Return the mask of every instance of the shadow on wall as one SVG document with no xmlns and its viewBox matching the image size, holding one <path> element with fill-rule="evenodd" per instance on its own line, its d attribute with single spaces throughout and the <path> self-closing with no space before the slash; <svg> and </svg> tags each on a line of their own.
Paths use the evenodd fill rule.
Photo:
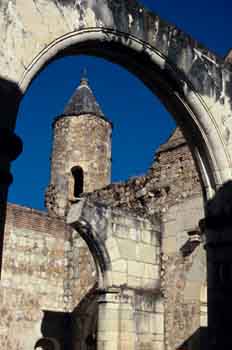
<svg viewBox="0 0 232 350">
<path fill-rule="evenodd" d="M 206 327 L 201 327 L 193 333 L 184 343 L 179 346 L 176 350 L 192 350 L 207 349 L 208 343 L 207 341 L 208 337 L 208 328 Z"/>
<path fill-rule="evenodd" d="M 22 143 L 19 138 L 15 135 L 13 131 L 15 123 L 15 120 L 20 100 L 22 95 L 18 87 L 15 83 L 0 78 L 0 94 L 1 106 L 0 129 L 0 153 L 1 157 L 0 178 L 0 271 L 1 269 L 2 259 L 3 241 L 5 228 L 6 210 L 6 204 L 7 200 L 8 188 L 11 183 L 13 179 L 10 170 L 8 161 L 15 160 L 22 151 Z"/>
<path fill-rule="evenodd" d="M 34 349 L 37 350 L 60 350 L 75 349 L 77 348 L 81 350 L 96 350 L 96 337 L 97 317 L 98 313 L 97 311 L 96 294 L 89 293 L 72 313 L 48 311 L 43 311 L 44 315 L 42 320 L 41 331 L 43 338 L 40 338 L 36 343 Z"/>
<path fill-rule="evenodd" d="M 96 292 L 96 284 L 84 297 L 76 308 L 72 311 L 73 331 L 73 349 L 78 350 L 97 350 L 97 335 L 98 313 L 98 295 Z"/>
<path fill-rule="evenodd" d="M 69 313 L 49 311 L 44 311 L 44 316 L 42 321 L 41 330 L 43 337 L 36 342 L 34 349 L 41 350 L 62 350 L 71 349 L 71 341 L 72 323 L 71 314 Z"/>
</svg>

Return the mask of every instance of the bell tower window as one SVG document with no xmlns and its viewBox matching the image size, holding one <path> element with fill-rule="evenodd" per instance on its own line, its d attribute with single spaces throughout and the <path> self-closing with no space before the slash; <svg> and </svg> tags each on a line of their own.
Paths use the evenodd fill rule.
<svg viewBox="0 0 232 350">
<path fill-rule="evenodd" d="M 78 198 L 83 192 L 84 184 L 84 175 L 83 170 L 80 166 L 76 166 L 71 169 L 71 170 L 74 180 L 74 184 L 73 193 L 74 197 Z"/>
</svg>

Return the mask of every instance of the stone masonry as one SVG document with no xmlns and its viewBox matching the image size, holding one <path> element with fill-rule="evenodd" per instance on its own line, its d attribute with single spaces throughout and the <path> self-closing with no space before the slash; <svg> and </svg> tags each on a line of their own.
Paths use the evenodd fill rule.
<svg viewBox="0 0 232 350">
<path fill-rule="evenodd" d="M 226 224 L 217 225 L 218 214 L 206 212 L 205 231 L 209 282 L 206 286 L 206 262 L 203 246 L 205 239 L 198 229 L 199 219 L 204 216 L 204 202 L 216 195 L 219 187 L 232 178 L 232 77 L 231 50 L 225 58 L 217 56 L 181 30 L 148 10 L 135 0 L 87 0 L 83 1 L 69 0 L 6 0 L 0 2 L 0 30 L 3 39 L 0 43 L 0 87 L 1 107 L 0 130 L 0 216 L 2 261 L 3 265 L 0 293 L 0 348 L 4 350 L 29 350 L 33 349 L 78 350 L 184 350 L 207 349 L 207 287 L 208 293 L 210 349 L 231 348 L 230 324 L 231 312 L 225 305 L 231 288 L 230 267 L 231 254 L 230 250 L 231 242 L 228 235 L 231 231 L 230 216 L 226 215 Z M 155 161 L 146 175 L 118 184 L 110 185 L 111 142 L 111 124 L 104 116 L 84 78 L 61 117 L 55 123 L 55 139 L 51 167 L 51 180 L 46 193 L 47 213 L 9 204 L 5 221 L 7 192 L 12 180 L 10 165 L 22 151 L 22 142 L 14 132 L 18 108 L 32 81 L 42 69 L 57 58 L 77 54 L 88 54 L 102 57 L 129 69 L 162 101 L 180 126 L 191 149 L 192 156 L 179 130 L 157 152 Z M 221 217 L 229 201 L 223 201 Z M 6 238 L 3 247 L 4 225 Z M 74 138 L 79 131 L 79 139 Z"/>
<path fill-rule="evenodd" d="M 53 148 L 51 167 L 51 182 L 46 193 L 47 213 L 12 204 L 8 204 L 1 286 L 1 308 L 0 347 L 4 350 L 30 350 L 35 348 L 63 350 L 113 349 L 150 350 L 198 349 L 204 338 L 204 331 L 207 325 L 206 273 L 205 253 L 201 243 L 205 240 L 199 233 L 198 223 L 203 214 L 203 199 L 200 180 L 185 139 L 178 127 L 165 144 L 161 145 L 157 151 L 152 165 L 146 174 L 121 183 L 110 184 L 111 148 L 111 124 L 104 116 L 91 91 L 85 92 L 77 89 L 67 106 L 63 115 L 55 120 Z M 84 187 L 78 198 L 74 196 L 75 179 L 71 171 L 74 166 L 82 167 Z M 88 83 L 82 80 L 80 85 L 90 90 Z M 68 225 L 65 217 L 68 210 Z"/>
<path fill-rule="evenodd" d="M 83 188 L 82 192 L 91 192 L 96 189 L 101 188 L 109 184 L 111 179 L 111 124 L 105 117 L 96 101 L 92 91 L 89 86 L 87 79 L 82 79 L 79 86 L 65 108 L 63 115 L 55 119 L 53 126 L 54 135 L 53 140 L 53 146 L 51 164 L 51 179 L 46 196 L 46 205 L 50 215 L 65 216 L 70 206 L 76 199 L 74 192 L 74 177 L 71 170 L 77 166 L 83 171 Z"/>
<path fill-rule="evenodd" d="M 118 183 L 112 184 L 98 191 L 86 195 L 96 201 L 114 207 L 136 210 L 140 215 L 151 217 L 154 215 L 164 215 L 170 207 L 176 204 L 181 203 L 188 197 L 192 197 L 201 195 L 201 184 L 191 155 L 189 149 L 180 129 L 176 129 L 167 142 L 156 151 L 156 155 L 153 164 L 146 175 L 132 178 L 124 183 Z"/>
<path fill-rule="evenodd" d="M 126 212 L 134 211 L 138 215 L 149 218 L 152 222 L 155 218 L 161 219 L 161 241 L 162 247 L 161 254 L 162 258 L 161 267 L 161 289 L 164 300 L 165 338 L 165 349 L 175 349 L 185 343 L 183 339 L 187 340 L 188 345 L 184 345 L 183 350 L 188 346 L 198 346 L 202 338 L 202 330 L 206 325 L 205 300 L 202 296 L 206 289 L 206 268 L 205 253 L 201 244 L 203 238 L 199 236 L 198 220 L 204 215 L 203 202 L 199 177 L 195 168 L 193 160 L 185 140 L 180 130 L 176 129 L 168 141 L 159 148 L 156 153 L 155 161 L 145 176 L 130 179 L 125 183 L 112 184 L 99 191 L 95 191 L 91 194 L 87 194 L 87 197 L 111 207 L 122 209 Z"/>
</svg>

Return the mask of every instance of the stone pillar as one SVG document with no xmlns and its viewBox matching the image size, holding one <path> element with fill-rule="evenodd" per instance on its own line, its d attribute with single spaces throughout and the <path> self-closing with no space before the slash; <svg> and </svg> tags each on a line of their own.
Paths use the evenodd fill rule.
<svg viewBox="0 0 232 350">
<path fill-rule="evenodd" d="M 105 291 L 100 292 L 99 301 L 98 333 L 97 346 L 98 344 L 97 350 L 134 350 L 135 348 L 136 336 L 135 332 L 134 319 L 133 296 L 133 292 L 129 291 L 123 291 L 116 288 L 112 288 Z"/>
<path fill-rule="evenodd" d="M 1 273 L 2 256 L 3 242 L 5 221 L 6 211 L 6 206 L 8 190 L 9 186 L 12 182 L 13 178 L 10 172 L 10 165 L 11 161 L 16 159 L 22 150 L 22 143 L 19 137 L 16 136 L 13 131 L 15 126 L 15 122 L 20 100 L 22 96 L 21 92 L 17 84 L 13 82 L 0 78 L 0 98 L 1 102 L 0 109 L 1 107 L 0 118 L 0 271 Z"/>
<path fill-rule="evenodd" d="M 4 230 L 6 213 L 6 208 L 8 189 L 9 186 L 12 182 L 13 178 L 10 172 L 10 165 L 11 161 L 16 159 L 22 150 L 22 143 L 19 137 L 12 132 L 8 129 L 4 128 L 0 129 L 0 270 L 1 272 L 2 258 L 2 254 L 4 234 Z"/>
<path fill-rule="evenodd" d="M 232 180 L 222 186 L 212 200 L 208 204 L 206 208 L 206 217 L 200 224 L 206 235 L 207 267 L 208 302 L 208 341 L 209 339 L 208 350 L 232 349 L 232 333 L 231 329 L 232 321 Z"/>
</svg>

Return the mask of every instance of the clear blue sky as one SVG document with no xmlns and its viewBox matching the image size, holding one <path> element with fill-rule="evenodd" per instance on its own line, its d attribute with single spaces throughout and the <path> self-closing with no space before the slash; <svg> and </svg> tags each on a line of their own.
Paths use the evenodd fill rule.
<svg viewBox="0 0 232 350">
<path fill-rule="evenodd" d="M 152 162 L 154 152 L 158 145 L 166 140 L 174 126 L 173 120 L 155 96 L 135 77 L 122 68 L 104 60 L 86 56 L 76 56 L 57 60 L 47 67 L 35 80 L 24 98 L 20 109 L 16 132 L 24 139 L 24 152 L 13 165 L 14 182 L 10 189 L 9 201 L 40 209 L 43 209 L 44 191 L 49 181 L 49 159 L 51 148 L 51 124 L 55 116 L 61 114 L 65 105 L 78 84 L 83 68 L 87 67 L 90 84 L 106 116 L 114 122 L 113 140 L 113 152 L 112 181 L 120 181 L 129 177 L 145 173 Z M 232 7 L 231 0 L 223 0 L 219 2 L 214 0 L 177 1 L 173 0 L 142 0 L 143 4 L 152 9 L 163 18 L 173 23 L 196 39 L 218 55 L 224 56 L 232 45 L 230 32 Z"/>
</svg>

